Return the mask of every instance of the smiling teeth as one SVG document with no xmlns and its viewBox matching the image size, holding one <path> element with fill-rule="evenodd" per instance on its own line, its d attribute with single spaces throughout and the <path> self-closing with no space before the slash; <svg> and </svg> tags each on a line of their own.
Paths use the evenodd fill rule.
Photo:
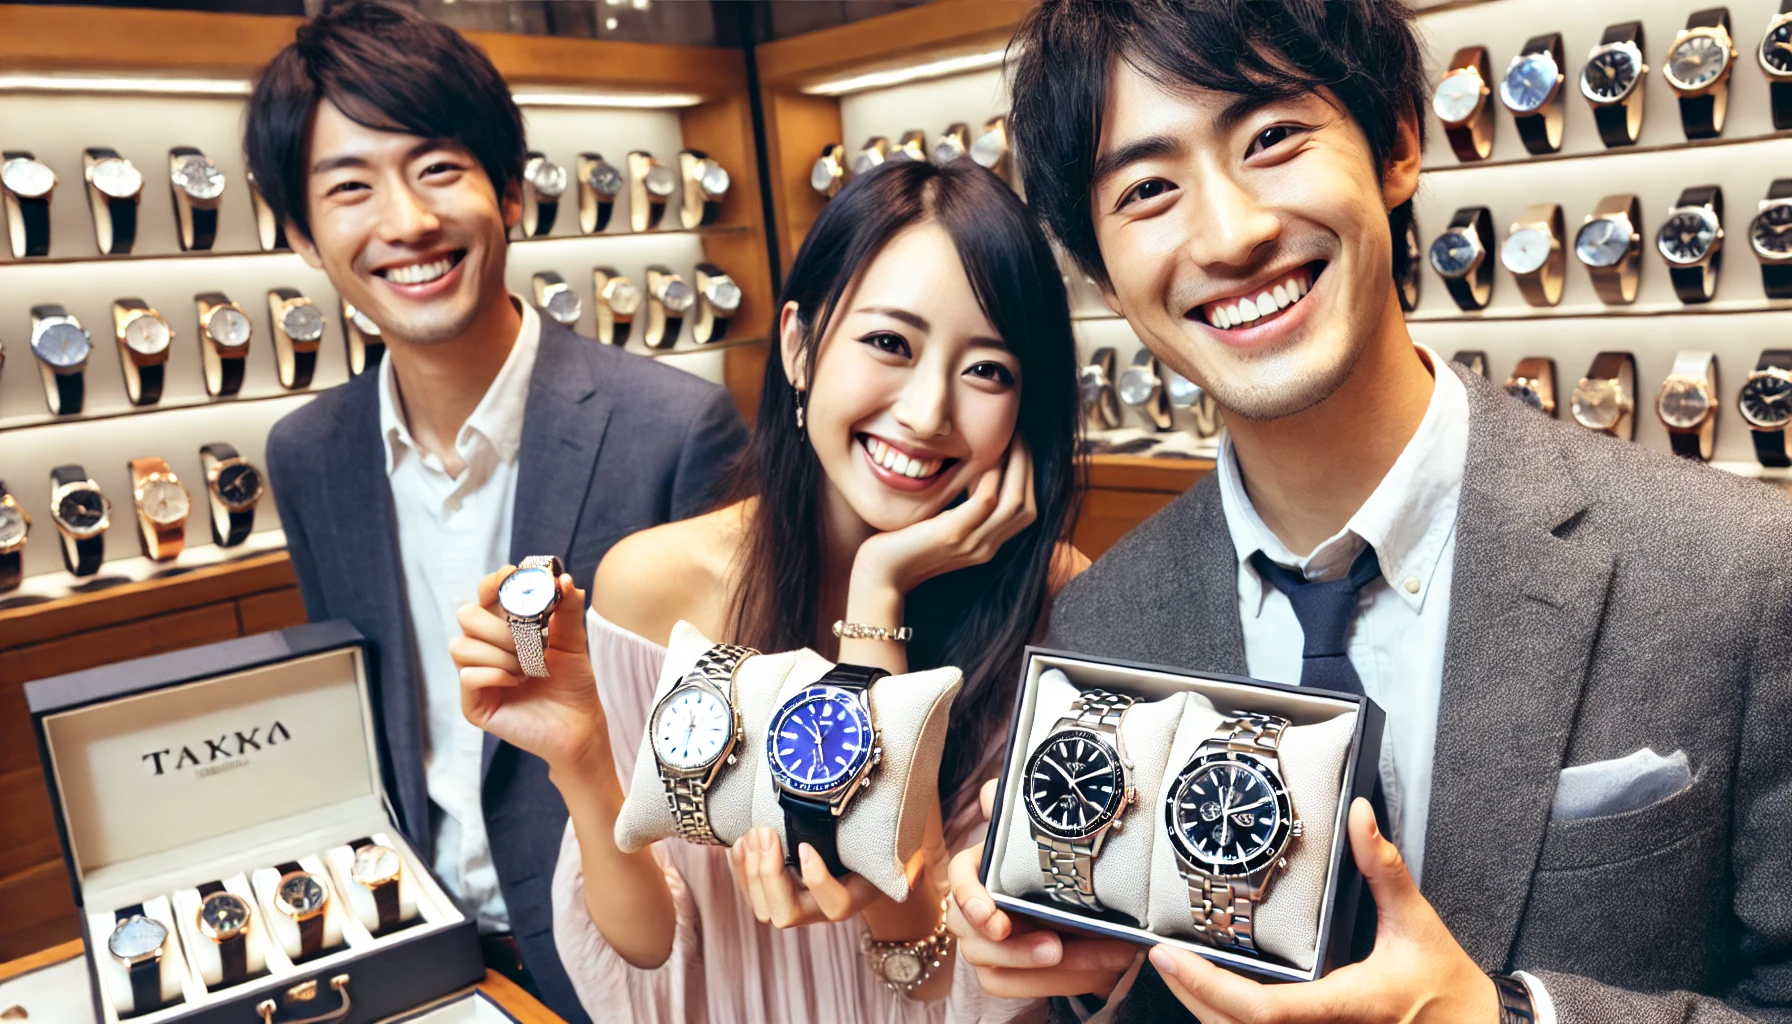
<svg viewBox="0 0 1792 1024">
<path fill-rule="evenodd" d="M 1311 275 L 1305 267 L 1288 275 L 1254 296 L 1231 298 L 1203 305 L 1200 309 L 1207 322 L 1217 328 L 1232 329 L 1278 313 L 1303 298 L 1311 288 Z"/>
<path fill-rule="evenodd" d="M 893 473 L 915 479 L 925 479 L 937 474 L 946 460 L 907 456 L 876 438 L 867 436 L 863 443 L 866 450 L 876 464 Z"/>
<path fill-rule="evenodd" d="M 403 285 L 417 285 L 429 283 L 440 278 L 453 269 L 456 264 L 453 256 L 429 263 L 410 265 L 388 269 L 382 272 L 383 276 L 393 283 Z"/>
</svg>

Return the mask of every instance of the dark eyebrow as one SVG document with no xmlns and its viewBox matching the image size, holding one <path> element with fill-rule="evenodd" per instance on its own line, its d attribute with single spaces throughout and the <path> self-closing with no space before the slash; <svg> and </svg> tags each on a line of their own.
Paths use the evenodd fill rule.
<svg viewBox="0 0 1792 1024">
<path fill-rule="evenodd" d="M 1100 156 L 1095 165 L 1092 181 L 1094 188 L 1099 189 L 1108 178 L 1134 163 L 1172 155 L 1181 151 L 1183 143 L 1169 135 L 1157 134 L 1134 140 Z"/>
<path fill-rule="evenodd" d="M 311 166 L 310 173 L 315 175 L 346 168 L 370 168 L 372 163 L 364 157 L 351 154 L 319 160 Z M 452 144 L 448 139 L 423 139 L 406 152 L 403 159 L 407 163 L 433 150 L 440 149 Z"/>
<path fill-rule="evenodd" d="M 928 320 L 920 315 L 903 309 L 892 307 L 862 307 L 854 312 L 883 315 L 905 323 L 923 332 L 931 333 L 932 329 Z M 968 340 L 971 347 L 991 347 L 1007 350 L 1008 346 L 1002 339 L 988 336 L 975 336 Z"/>
</svg>

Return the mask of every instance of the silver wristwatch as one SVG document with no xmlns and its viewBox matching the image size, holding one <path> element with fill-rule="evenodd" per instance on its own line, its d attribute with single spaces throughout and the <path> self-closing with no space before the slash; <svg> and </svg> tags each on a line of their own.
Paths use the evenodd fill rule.
<svg viewBox="0 0 1792 1024">
<path fill-rule="evenodd" d="M 1220 948 L 1257 952 L 1253 928 L 1255 912 L 1277 874 L 1286 867 L 1285 851 L 1304 830 L 1292 807 L 1279 765 L 1279 742 L 1290 721 L 1276 716 L 1242 713 L 1221 721 L 1212 735 L 1200 745 L 1166 791 L 1165 819 L 1180 871 L 1188 885 L 1191 915 L 1203 941 Z"/>
<path fill-rule="evenodd" d="M 923 984 L 943 966 L 952 949 L 954 938 L 946 928 L 946 901 L 942 900 L 941 920 L 933 932 L 919 939 L 908 941 L 882 941 L 874 939 L 868 932 L 861 936 L 861 949 L 868 967 L 891 991 L 907 996 Z"/>
<path fill-rule="evenodd" d="M 737 748 L 744 738 L 743 722 L 734 698 L 734 678 L 743 661 L 759 652 L 742 646 L 718 644 L 704 652 L 685 676 L 657 703 L 650 716 L 649 738 L 679 837 L 703 845 L 723 845 L 711 828 L 707 814 L 706 794 L 723 767 L 737 762 Z"/>
<path fill-rule="evenodd" d="M 1023 778 L 1025 804 L 1036 843 L 1045 892 L 1054 900 L 1088 910 L 1105 910 L 1093 891 L 1093 864 L 1108 833 L 1121 829 L 1123 811 L 1137 799 L 1131 778 L 1132 763 L 1126 758 L 1118 727 L 1135 698 L 1098 689 L 1082 693 L 1029 758 Z"/>
<path fill-rule="evenodd" d="M 512 633 L 517 658 L 525 674 L 532 677 L 546 677 L 548 673 L 545 662 L 546 637 L 549 620 L 560 599 L 559 578 L 563 571 L 561 561 L 556 556 L 532 556 L 523 559 L 516 570 L 506 577 L 499 586 L 498 601 Z"/>
</svg>

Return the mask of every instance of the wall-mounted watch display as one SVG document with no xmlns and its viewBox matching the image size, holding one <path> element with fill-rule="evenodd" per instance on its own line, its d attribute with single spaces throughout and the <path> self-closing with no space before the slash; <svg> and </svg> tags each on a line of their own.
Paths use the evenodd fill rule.
<svg viewBox="0 0 1792 1024">
<path fill-rule="evenodd" d="M 1750 428 L 1757 460 L 1763 467 L 1784 468 L 1792 466 L 1785 440 L 1786 429 L 1792 422 L 1792 350 L 1774 349 L 1762 352 L 1754 370 L 1741 387 L 1738 397 L 1738 409 Z M 0 533 L 5 530 L 0 522 Z"/>
<path fill-rule="evenodd" d="M 1641 257 L 1641 218 L 1639 197 L 1632 195 L 1605 196 L 1586 217 L 1575 238 L 1575 255 L 1587 268 L 1596 293 L 1602 302 L 1613 305 L 1629 304 L 1635 301 L 1640 283 Z"/>
<path fill-rule="evenodd" d="M 1712 138 L 1721 134 L 1727 111 L 1728 81 L 1733 70 L 1736 52 L 1730 30 L 1731 21 L 1728 9 L 1720 7 L 1694 12 L 1676 36 L 1667 53 L 1662 72 L 1678 98 L 1683 132 L 1688 140 Z"/>
<path fill-rule="evenodd" d="M 559 205 L 568 183 L 566 169 L 540 153 L 531 151 L 525 155 L 523 203 L 521 227 L 524 238 L 542 237 L 550 234 L 556 219 Z"/>
<path fill-rule="evenodd" d="M 1707 303 L 1715 294 L 1721 262 L 1724 231 L 1722 226 L 1723 198 L 1721 186 L 1709 185 L 1687 188 L 1681 194 L 1657 233 L 1657 249 L 1666 261 L 1676 295 L 1684 304 Z"/>
<path fill-rule="evenodd" d="M 1120 407 L 1114 386 L 1117 374 L 1116 365 L 1117 358 L 1114 348 L 1103 346 L 1094 352 L 1089 362 L 1081 368 L 1079 376 L 1079 393 L 1087 427 L 1092 430 L 1111 429 L 1118 426 L 1121 420 Z"/>
<path fill-rule="evenodd" d="M 1167 431 L 1173 426 L 1169 402 L 1159 370 L 1158 361 L 1148 348 L 1141 346 L 1129 367 L 1121 373 L 1116 390 L 1122 402 L 1134 409 L 1158 431 Z"/>
<path fill-rule="evenodd" d="M 588 152 L 579 154 L 577 167 L 580 201 L 580 228 L 584 234 L 595 234 L 605 231 L 611 219 L 616 199 L 626 184 L 621 171 L 604 159 L 601 154 Z"/>
<path fill-rule="evenodd" d="M 692 339 L 695 344 L 709 344 L 722 339 L 731 320 L 738 311 L 742 298 L 741 289 L 727 273 L 714 264 L 705 262 L 697 264 L 694 273 L 697 314 L 693 322 Z"/>
<path fill-rule="evenodd" d="M 216 238 L 221 199 L 226 187 L 226 178 L 213 161 L 196 148 L 182 146 L 170 149 L 170 184 L 177 228 L 177 239 L 182 251 L 207 251 L 212 249 Z"/>
<path fill-rule="evenodd" d="M 1500 249 L 1500 261 L 1514 276 L 1524 300 L 1532 306 L 1549 307 L 1560 303 L 1565 277 L 1565 255 L 1562 239 L 1564 230 L 1562 209 L 1559 204 L 1535 204 L 1525 208 L 1511 225 Z"/>
<path fill-rule="evenodd" d="M 1579 381 L 1571 393 L 1570 412 L 1575 421 L 1588 429 L 1613 435 L 1625 440 L 1633 440 L 1635 432 L 1636 386 L 1635 358 L 1629 352 L 1601 352 L 1595 357 L 1586 374 Z"/>
<path fill-rule="evenodd" d="M 51 235 L 50 204 L 58 180 L 53 171 L 27 151 L 4 151 L 0 156 L 0 190 L 3 194 L 13 258 L 41 257 L 48 255 Z"/>
<path fill-rule="evenodd" d="M 927 162 L 926 134 L 923 130 L 915 129 L 904 132 L 897 143 L 890 149 L 889 160 L 909 160 L 917 162 Z"/>
<path fill-rule="evenodd" d="M 1199 438 L 1210 438 L 1217 434 L 1223 425 L 1217 404 L 1212 396 L 1194 382 L 1166 366 L 1160 366 L 1165 392 L 1172 407 L 1186 410 L 1194 419 L 1194 434 Z"/>
<path fill-rule="evenodd" d="M 102 255 L 130 254 L 134 246 L 137 230 L 137 218 L 144 182 L 141 172 L 129 161 L 110 148 L 94 147 L 85 150 L 83 156 L 84 172 L 97 243 Z"/>
<path fill-rule="evenodd" d="M 320 310 L 311 299 L 290 288 L 275 288 L 268 292 L 269 316 L 276 353 L 276 362 L 281 385 L 291 391 L 309 387 L 315 373 L 318 353 L 325 330 L 325 320 Z"/>
<path fill-rule="evenodd" d="M 668 202 L 678 187 L 678 174 L 645 151 L 632 151 L 628 156 L 631 228 L 634 232 L 643 232 L 659 227 L 663 220 Z"/>
<path fill-rule="evenodd" d="M 52 518 L 61 536 L 63 561 L 68 572 L 76 576 L 91 576 L 97 572 L 104 560 L 104 533 L 110 526 L 111 502 L 80 465 L 63 465 L 51 470 L 52 489 L 50 505 Z"/>
<path fill-rule="evenodd" d="M 58 304 L 44 304 L 31 308 L 31 349 L 38 361 L 48 407 L 52 415 L 65 416 L 83 412 L 85 393 L 84 371 L 92 348 L 90 335 L 76 318 Z"/>
<path fill-rule="evenodd" d="M 201 339 L 201 352 L 207 393 L 214 397 L 230 397 L 239 393 L 243 382 L 247 355 L 252 337 L 252 325 L 250 319 L 237 304 L 221 293 L 211 292 L 195 296 Z"/>
<path fill-rule="evenodd" d="M 1600 138 L 1607 148 L 1635 145 L 1641 130 L 1645 89 L 1641 87 L 1649 70 L 1644 61 L 1644 28 L 1639 20 L 1609 26 L 1598 44 L 1591 49 L 1580 76 L 1581 92 L 1591 105 Z"/>
<path fill-rule="evenodd" d="M 175 332 L 159 312 L 138 298 L 120 298 L 112 304 L 115 331 L 128 398 L 135 407 L 158 404 L 163 391 L 166 366 Z"/>
<path fill-rule="evenodd" d="M 129 461 L 129 468 L 143 554 L 153 561 L 172 560 L 180 554 L 184 546 L 185 522 L 191 510 L 191 495 L 164 458 L 146 457 Z"/>
<path fill-rule="evenodd" d="M 6 486 L 4 481 L 0 481 L 0 594 L 19 588 L 23 578 L 23 550 L 27 541 L 31 525 L 30 516 Z"/>
<path fill-rule="evenodd" d="M 1792 299 L 1792 178 L 1781 178 L 1773 181 L 1749 227 L 1750 245 L 1760 265 L 1764 292 L 1769 299 Z"/>
<path fill-rule="evenodd" d="M 582 314 L 582 304 L 578 296 L 558 272 L 544 271 L 532 275 L 532 287 L 536 306 L 557 322 L 570 326 L 575 325 Z"/>
<path fill-rule="evenodd" d="M 722 165 L 702 151 L 685 150 L 680 153 L 680 165 L 683 184 L 680 220 L 683 228 L 690 229 L 715 223 L 719 219 L 722 203 L 731 185 L 731 175 Z"/>
<path fill-rule="evenodd" d="M 640 307 L 642 299 L 640 290 L 614 267 L 602 266 L 593 269 L 594 292 L 596 296 L 597 340 L 605 344 L 623 346 L 628 340 L 633 320 Z"/>
<path fill-rule="evenodd" d="M 378 366 L 385 350 L 382 329 L 371 318 L 344 299 L 341 303 L 345 342 L 347 346 L 350 376 L 356 376 Z"/>
<path fill-rule="evenodd" d="M 810 187 L 825 198 L 831 198 L 839 192 L 844 183 L 846 155 L 844 146 L 838 143 L 831 143 L 824 147 L 821 155 L 812 166 L 810 177 Z"/>
<path fill-rule="evenodd" d="M 263 252 L 284 251 L 290 249 L 285 232 L 285 225 L 277 218 L 260 189 L 252 171 L 246 173 L 246 179 L 256 222 L 258 245 Z"/>
<path fill-rule="evenodd" d="M 1474 45 L 1460 48 L 1452 58 L 1433 95 L 1431 108 L 1443 124 L 1447 141 L 1459 161 L 1476 163 L 1491 156 L 1494 134 L 1488 51 L 1484 46 Z"/>
<path fill-rule="evenodd" d="M 1524 404 L 1553 418 L 1557 414 L 1555 362 L 1551 357 L 1527 357 L 1518 363 L 1513 373 L 1505 383 L 1505 390 Z"/>
<path fill-rule="evenodd" d="M 1670 445 L 1676 455 L 1708 462 L 1714 452 L 1718 403 L 1718 382 L 1715 356 L 1710 351 L 1681 351 L 1677 355 L 1671 371 L 1657 396 L 1657 415 L 1669 432 Z"/>
<path fill-rule="evenodd" d="M 1512 113 L 1524 147 L 1532 154 L 1556 153 L 1561 147 L 1563 132 L 1563 47 L 1560 33 L 1547 33 L 1528 40 L 1519 54 L 1513 57 L 1500 81 L 1499 94 L 1502 102 Z"/>
<path fill-rule="evenodd" d="M 205 474 L 213 542 L 221 547 L 234 547 L 247 539 L 253 528 L 256 506 L 263 495 L 265 487 L 260 471 L 240 455 L 232 445 L 219 442 L 203 446 L 200 450 L 201 464 Z"/>
<path fill-rule="evenodd" d="M 1493 236 L 1491 214 L 1487 207 L 1466 207 L 1457 210 L 1446 230 L 1433 241 L 1428 251 L 1430 265 L 1444 281 L 1453 301 L 1464 311 L 1484 309 L 1491 299 L 1493 288 L 1493 269 L 1487 246 Z"/>
<path fill-rule="evenodd" d="M 1396 240 L 1392 244 L 1405 247 L 1406 258 L 1403 266 L 1397 265 L 1394 271 L 1396 293 L 1403 311 L 1411 312 L 1417 308 L 1420 297 L 1422 270 L 1425 260 L 1425 250 L 1416 215 L 1409 210 L 1402 239 Z"/>
<path fill-rule="evenodd" d="M 987 121 L 972 143 L 970 153 L 972 160 L 1006 181 L 1011 181 L 1012 162 L 1010 156 L 1007 128 L 1005 116 L 997 116 Z"/>
<path fill-rule="evenodd" d="M 970 145 L 970 130 L 968 125 L 962 122 L 952 124 L 935 139 L 930 157 L 936 165 L 944 165 L 967 155 Z"/>
<path fill-rule="evenodd" d="M 875 136 L 868 140 L 853 156 L 851 162 L 851 172 L 854 177 L 865 174 L 884 163 L 888 158 L 890 150 L 888 139 L 882 136 Z"/>
<path fill-rule="evenodd" d="M 1782 0 L 1778 11 L 1770 20 L 1757 50 L 1758 61 L 1769 82 L 1772 124 L 1776 130 L 1792 129 L 1792 0 Z"/>
<path fill-rule="evenodd" d="M 664 266 L 654 265 L 646 269 L 648 316 L 643 342 L 650 349 L 674 348 L 678 340 L 684 317 L 695 305 L 695 292 L 677 273 Z"/>
</svg>

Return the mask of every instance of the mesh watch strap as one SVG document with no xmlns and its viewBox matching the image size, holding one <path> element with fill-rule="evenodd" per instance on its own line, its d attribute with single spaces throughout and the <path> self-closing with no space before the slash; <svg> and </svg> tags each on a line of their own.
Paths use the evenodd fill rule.
<svg viewBox="0 0 1792 1024">
<path fill-rule="evenodd" d="M 707 818 L 707 789 L 714 776 L 707 771 L 701 776 L 668 774 L 662 764 L 662 778 L 669 807 L 673 815 L 678 836 L 686 841 L 702 845 L 725 845 L 714 833 Z M 708 649 L 699 657 L 686 677 L 687 684 L 694 676 L 719 691 L 732 708 L 734 704 L 732 686 L 734 675 L 746 658 L 758 653 L 755 649 L 737 645 L 717 644 Z M 729 752 L 725 747 L 722 756 Z"/>
<path fill-rule="evenodd" d="M 546 616 L 536 619 L 523 620 L 510 618 L 509 622 L 518 660 L 526 676 L 539 678 L 546 677 L 548 673 L 545 663 L 546 635 L 547 631 Z M 553 556 L 530 556 L 522 560 L 517 569 L 545 568 L 556 571 L 558 559 Z"/>
</svg>

